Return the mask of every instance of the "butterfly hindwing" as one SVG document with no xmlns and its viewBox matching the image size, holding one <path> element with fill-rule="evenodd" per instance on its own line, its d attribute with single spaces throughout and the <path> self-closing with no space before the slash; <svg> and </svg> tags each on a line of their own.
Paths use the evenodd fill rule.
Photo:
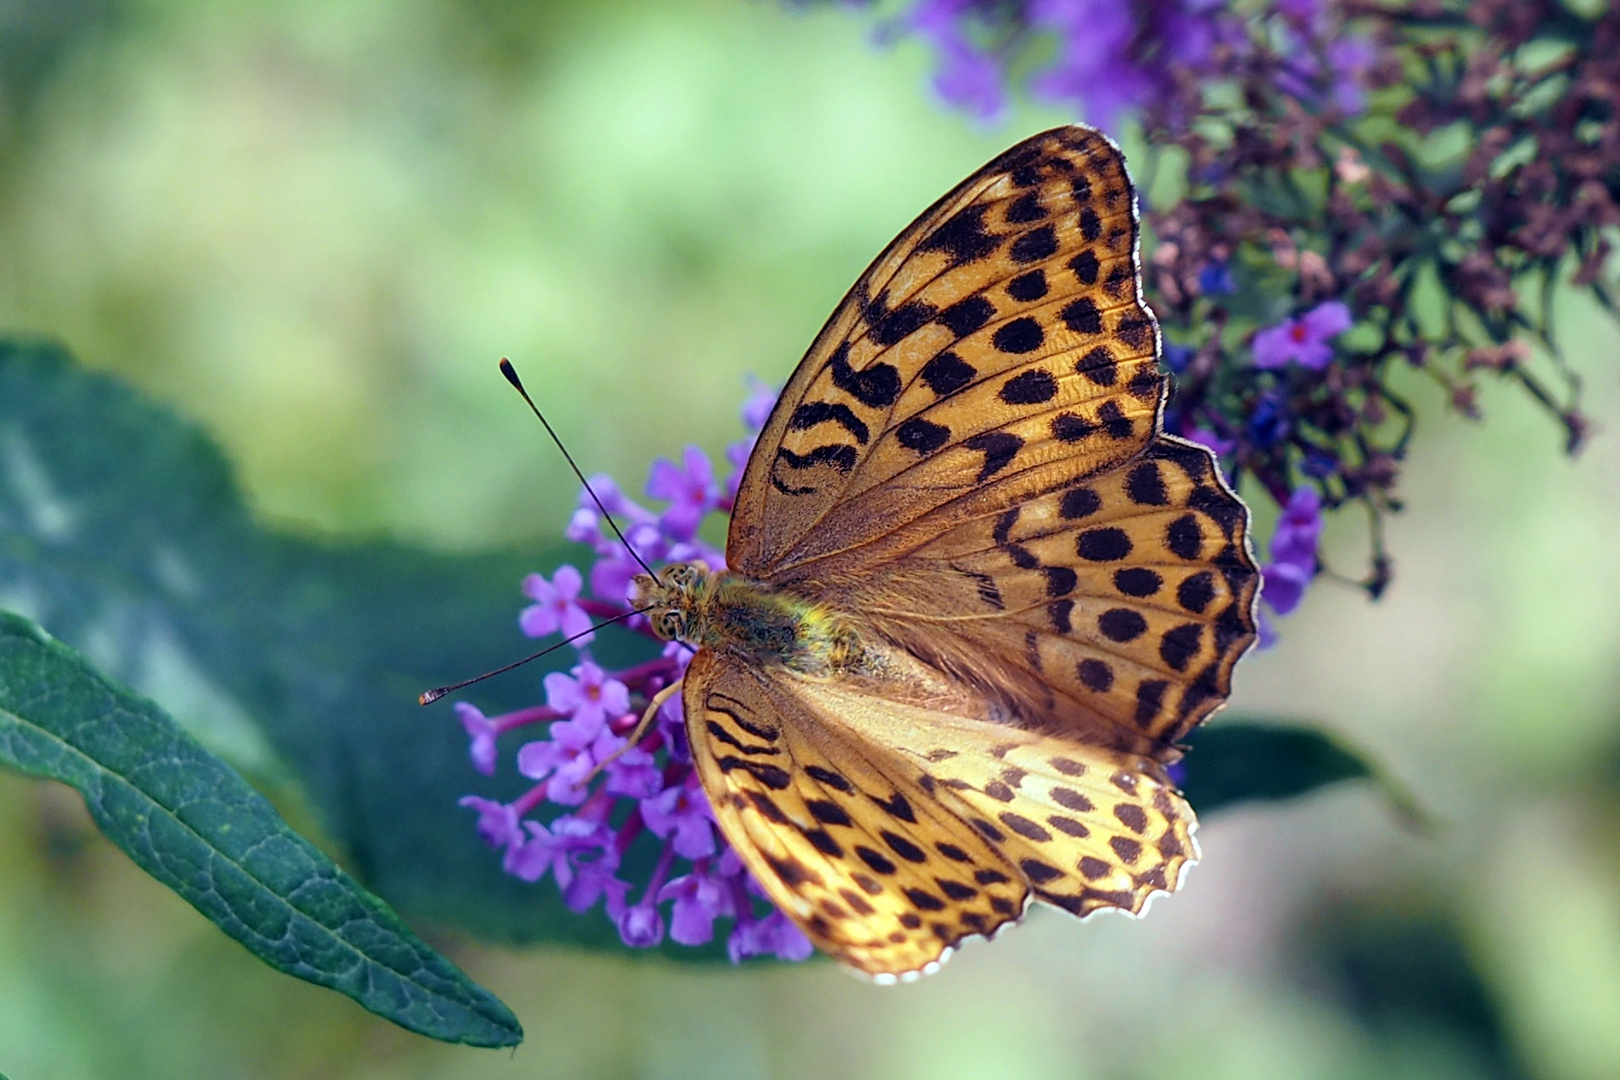
<svg viewBox="0 0 1620 1080">
<path fill-rule="evenodd" d="M 1094 744 L 1014 728 L 924 706 L 872 698 L 856 687 L 826 681 L 796 680 L 796 690 L 817 714 L 836 715 L 868 744 L 886 748 L 890 773 L 908 778 L 988 840 L 1031 886 L 1037 898 L 1082 917 L 1106 908 L 1139 915 L 1154 894 L 1173 892 L 1197 857 L 1194 815 L 1155 760 Z"/>
<path fill-rule="evenodd" d="M 912 770 L 895 768 L 885 750 L 850 736 L 840 717 L 818 716 L 794 690 L 797 682 L 781 670 L 758 670 L 706 649 L 694 657 L 682 686 L 693 758 L 724 834 L 770 897 L 823 951 L 851 967 L 885 981 L 931 970 L 964 938 L 993 933 L 998 926 L 1022 917 L 1030 895 L 1021 875 L 978 833 L 913 782 Z"/>
<path fill-rule="evenodd" d="M 1104 135 L 1079 126 L 1036 135 L 991 162 L 922 215 L 872 264 L 833 314 L 787 385 L 757 444 L 739 489 L 727 551 L 731 567 L 760 579 L 782 581 L 821 573 L 809 564 L 869 542 L 991 481 L 1061 461 L 1066 474 L 1101 471 L 1138 453 L 1153 436 L 1164 387 L 1156 365 L 1157 327 L 1138 296 L 1136 200 L 1119 151 Z"/>
</svg>

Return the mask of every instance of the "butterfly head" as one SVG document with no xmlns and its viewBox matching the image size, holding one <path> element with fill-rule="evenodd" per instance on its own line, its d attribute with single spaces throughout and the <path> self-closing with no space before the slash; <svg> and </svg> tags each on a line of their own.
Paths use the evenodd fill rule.
<svg viewBox="0 0 1620 1080">
<path fill-rule="evenodd" d="M 692 641 L 698 636 L 705 609 L 708 605 L 715 573 L 702 563 L 678 563 L 664 568 L 657 578 L 647 575 L 638 575 L 634 580 L 635 592 L 633 606 L 647 609 L 647 615 L 654 633 L 662 639 Z"/>
</svg>

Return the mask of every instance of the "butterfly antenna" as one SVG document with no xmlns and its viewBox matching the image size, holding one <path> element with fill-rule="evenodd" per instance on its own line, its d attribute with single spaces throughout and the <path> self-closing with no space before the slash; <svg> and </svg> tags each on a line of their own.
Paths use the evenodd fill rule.
<svg viewBox="0 0 1620 1080">
<path fill-rule="evenodd" d="M 656 581 L 660 581 L 657 573 L 635 550 L 593 489 L 558 436 L 523 386 L 513 366 L 507 358 L 502 358 L 499 365 L 502 373 L 509 383 L 518 391 L 554 442 L 604 518 L 637 564 Z"/>
<path fill-rule="evenodd" d="M 475 677 L 453 684 L 429 690 L 419 695 L 419 704 L 424 706 L 432 703 L 452 692 L 519 667 L 559 649 L 602 628 L 650 610 L 654 604 L 646 607 L 625 612 L 604 621 L 526 657 Z"/>
</svg>

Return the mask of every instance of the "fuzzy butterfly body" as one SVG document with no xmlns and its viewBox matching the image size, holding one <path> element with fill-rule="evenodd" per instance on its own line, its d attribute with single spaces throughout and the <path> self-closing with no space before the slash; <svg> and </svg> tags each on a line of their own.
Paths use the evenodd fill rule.
<svg viewBox="0 0 1620 1080">
<path fill-rule="evenodd" d="M 1254 640 L 1258 575 L 1247 544 L 1248 515 L 1205 448 L 1163 433 L 1158 327 L 1141 300 L 1135 196 L 1119 150 L 1100 133 L 1075 125 L 1034 136 L 992 161 L 919 217 L 868 269 L 833 314 L 788 383 L 757 443 L 734 501 L 725 572 L 688 564 L 637 582 L 656 631 L 699 647 L 682 687 L 691 752 L 723 832 L 774 901 L 828 954 L 884 982 L 932 971 L 960 941 L 1018 920 L 1034 898 L 1083 916 L 1105 908 L 1140 914 L 1154 893 L 1174 891 L 1197 854 L 1193 814 L 1166 775 L 1179 739 L 1225 701 L 1234 664 Z"/>
</svg>

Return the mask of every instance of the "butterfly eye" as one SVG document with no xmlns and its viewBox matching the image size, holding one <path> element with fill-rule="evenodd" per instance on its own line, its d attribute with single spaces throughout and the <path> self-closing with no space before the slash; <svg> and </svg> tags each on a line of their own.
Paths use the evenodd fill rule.
<svg viewBox="0 0 1620 1080">
<path fill-rule="evenodd" d="M 666 610 L 658 615 L 656 621 L 656 629 L 661 637 L 672 640 L 681 637 L 685 629 L 685 621 L 680 612 L 673 610 Z"/>
</svg>

